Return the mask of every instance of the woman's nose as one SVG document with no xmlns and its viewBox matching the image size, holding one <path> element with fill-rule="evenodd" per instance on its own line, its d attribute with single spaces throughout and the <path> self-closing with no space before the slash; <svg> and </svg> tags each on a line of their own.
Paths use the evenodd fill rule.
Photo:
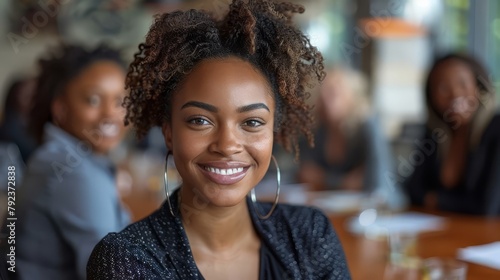
<svg viewBox="0 0 500 280">
<path fill-rule="evenodd" d="M 451 88 L 451 96 L 453 99 L 466 96 L 467 94 L 467 89 L 460 86 L 455 86 Z"/>
<path fill-rule="evenodd" d="M 230 125 L 223 125 L 225 126 L 220 126 L 214 136 L 214 139 L 212 143 L 209 148 L 211 152 L 215 152 L 224 156 L 230 156 L 237 153 L 241 152 L 243 147 L 241 137 L 237 127 L 233 127 Z"/>
<path fill-rule="evenodd" d="M 111 118 L 116 117 L 123 117 L 120 115 L 124 115 L 125 110 L 124 109 L 121 105 L 116 103 L 117 102 L 113 102 L 109 101 L 111 102 L 105 102 L 102 107 L 101 110 L 101 114 L 105 117 Z"/>
</svg>

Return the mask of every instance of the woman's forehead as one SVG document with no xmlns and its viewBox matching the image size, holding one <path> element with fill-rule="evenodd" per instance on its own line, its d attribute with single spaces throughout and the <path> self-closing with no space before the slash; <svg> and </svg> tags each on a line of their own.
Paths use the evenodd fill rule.
<svg viewBox="0 0 500 280">
<path fill-rule="evenodd" d="M 271 88 L 267 79 L 250 63 L 237 58 L 232 58 L 206 60 L 201 63 L 186 77 L 175 98 L 181 100 L 193 98 L 208 100 L 213 102 L 217 101 L 233 99 L 244 99 L 248 101 L 254 99 L 269 102 L 269 98 L 273 99 Z"/>
</svg>

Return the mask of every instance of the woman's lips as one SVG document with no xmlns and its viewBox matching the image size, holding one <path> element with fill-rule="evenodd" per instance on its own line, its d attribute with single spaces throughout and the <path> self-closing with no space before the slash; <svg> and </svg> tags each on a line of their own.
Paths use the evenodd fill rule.
<svg viewBox="0 0 500 280">
<path fill-rule="evenodd" d="M 222 167 L 221 164 L 217 164 L 217 166 L 211 165 L 200 165 L 202 172 L 208 179 L 217 184 L 222 185 L 231 185 L 236 183 L 242 180 L 246 175 L 249 168 L 248 166 L 232 166 Z"/>
<path fill-rule="evenodd" d="M 101 132 L 102 136 L 108 138 L 112 138 L 117 137 L 120 131 L 119 125 L 118 124 L 110 123 L 102 123 L 99 125 L 99 129 Z"/>
</svg>

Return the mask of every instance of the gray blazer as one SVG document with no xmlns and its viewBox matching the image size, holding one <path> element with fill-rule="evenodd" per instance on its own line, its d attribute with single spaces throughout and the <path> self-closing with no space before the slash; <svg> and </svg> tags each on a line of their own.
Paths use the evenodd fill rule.
<svg viewBox="0 0 500 280">
<path fill-rule="evenodd" d="M 25 178 L 17 194 L 18 203 L 16 232 L 17 276 L 21 279 L 48 279 L 52 280 L 63 279 L 86 279 L 86 262 L 93 248 L 107 233 L 121 231 L 130 221 L 129 215 L 121 206 L 115 186 L 114 166 L 106 158 L 95 155 L 88 146 L 52 124 L 47 124 L 45 128 L 45 142 L 35 153 L 30 160 Z"/>
</svg>

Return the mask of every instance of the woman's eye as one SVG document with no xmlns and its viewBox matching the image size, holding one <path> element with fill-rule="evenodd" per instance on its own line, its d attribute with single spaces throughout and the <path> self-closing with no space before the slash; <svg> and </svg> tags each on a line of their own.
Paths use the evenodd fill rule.
<svg viewBox="0 0 500 280">
<path fill-rule="evenodd" d="M 194 118 L 188 121 L 190 122 L 188 123 L 201 126 L 202 125 L 207 125 L 211 124 L 205 119 L 201 118 Z"/>
<path fill-rule="evenodd" d="M 118 107 L 122 107 L 122 103 L 123 105 L 124 98 L 117 98 L 116 100 L 116 104 L 114 104 Z"/>
<path fill-rule="evenodd" d="M 264 123 L 258 120 L 248 120 L 244 122 L 244 125 L 250 127 L 258 127 L 263 125 Z"/>
<path fill-rule="evenodd" d="M 87 103 L 92 106 L 98 106 L 100 104 L 100 100 L 99 96 L 95 95 L 93 95 L 87 98 Z"/>
</svg>

